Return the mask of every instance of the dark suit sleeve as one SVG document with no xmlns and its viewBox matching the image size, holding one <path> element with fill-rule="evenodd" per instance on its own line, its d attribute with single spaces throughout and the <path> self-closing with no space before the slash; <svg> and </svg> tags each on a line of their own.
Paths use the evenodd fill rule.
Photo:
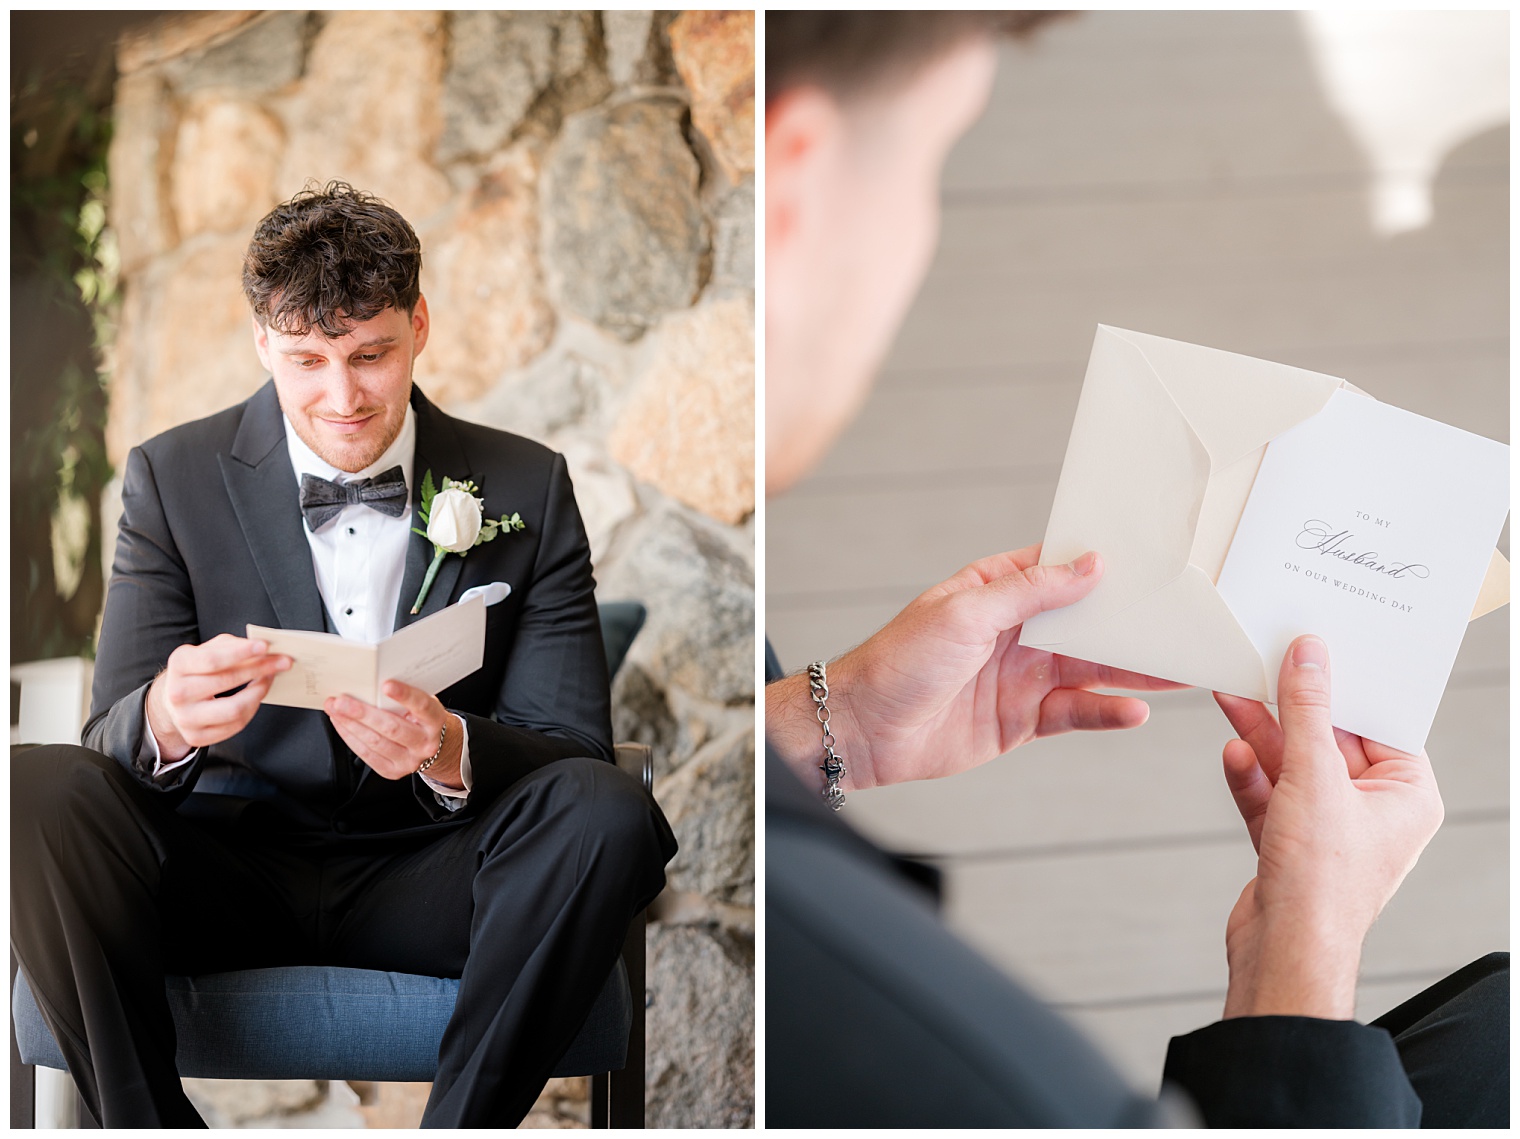
<svg viewBox="0 0 1520 1139">
<path fill-rule="evenodd" d="M 1163 1079 L 1189 1093 L 1209 1127 L 1419 1128 L 1423 1107 L 1405 1072 L 1391 1035 L 1384 1029 L 1353 1022 L 1289 1016 L 1231 1018 L 1171 1040 Z"/>
<path fill-rule="evenodd" d="M 81 738 L 84 745 L 116 759 L 144 786 L 177 802 L 188 793 L 201 772 L 203 753 L 156 782 L 134 762 L 146 729 L 145 702 L 148 687 L 178 645 L 198 642 L 198 621 L 189 577 L 165 518 L 152 464 L 140 447 L 129 453 L 124 475 L 118 543 L 107 595 L 94 672 L 91 713 Z"/>
<path fill-rule="evenodd" d="M 528 772 L 560 758 L 588 757 L 612 760 L 610 689 L 596 605 L 589 545 L 563 457 L 555 454 L 541 514 L 543 529 L 493 714 L 489 717 L 459 712 L 468 725 L 473 786 L 470 802 L 488 803 Z M 419 799 L 435 814 L 443 810 L 425 784 L 415 779 Z"/>
<path fill-rule="evenodd" d="M 951 933 L 934 912 L 927 895 L 896 874 L 887 858 L 834 819 L 821 818 L 822 807 L 766 749 L 767 1101 L 769 1125 L 786 1128 L 1104 1128 L 1178 1125 L 1184 1118 L 1173 1106 L 1139 1097 L 1078 1033 Z"/>
</svg>

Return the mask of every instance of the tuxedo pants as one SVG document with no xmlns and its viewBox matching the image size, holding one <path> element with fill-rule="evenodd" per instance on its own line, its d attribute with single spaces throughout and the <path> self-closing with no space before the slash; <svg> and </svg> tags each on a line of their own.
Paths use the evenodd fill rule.
<svg viewBox="0 0 1520 1139">
<path fill-rule="evenodd" d="M 1421 1128 L 1508 1128 L 1510 1078 L 1509 953 L 1496 951 L 1476 960 L 1371 1022 L 1392 1034 L 1404 1068 L 1423 1105 Z"/>
<path fill-rule="evenodd" d="M 676 844 L 667 822 L 636 781 L 607 762 L 588 759 L 557 760 L 523 778 L 466 824 L 423 837 L 362 839 L 313 849 L 286 846 L 177 815 L 112 759 L 80 747 L 45 746 L 13 753 L 11 933 L 15 955 L 92 1113 L 105 1127 L 204 1126 L 180 1085 L 164 977 L 297 964 L 335 965 L 461 978 L 456 1008 L 445 1032 L 424 1127 L 513 1126 L 522 1119 L 588 1014 L 618 954 L 629 920 L 657 895 Z"/>
</svg>

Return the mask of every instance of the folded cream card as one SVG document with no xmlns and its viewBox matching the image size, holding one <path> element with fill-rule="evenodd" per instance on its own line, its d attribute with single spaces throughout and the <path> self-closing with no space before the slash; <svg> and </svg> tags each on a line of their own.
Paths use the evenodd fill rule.
<svg viewBox="0 0 1520 1139">
<path fill-rule="evenodd" d="M 1344 729 L 1413 753 L 1423 748 L 1507 512 L 1508 447 L 1343 389 L 1334 393 L 1323 411 L 1277 437 L 1267 449 L 1217 582 L 1218 591 L 1266 662 L 1279 661 L 1295 636 L 1315 632 L 1329 645 L 1332 665 L 1332 722 Z M 1275 701 L 1277 669 L 1268 669 L 1268 696 Z"/>
<path fill-rule="evenodd" d="M 1355 510 L 1392 524 L 1397 541 L 1361 545 L 1346 537 L 1337 550 L 1433 567 L 1434 546 L 1483 547 L 1475 565 L 1454 562 L 1420 599 L 1395 591 L 1414 571 L 1375 594 L 1419 609 L 1420 623 L 1298 629 L 1330 636 L 1337 692 L 1375 689 L 1357 682 L 1353 645 L 1380 633 L 1364 650 L 1387 670 L 1398 664 L 1411 678 L 1405 692 L 1423 691 L 1432 713 L 1469 615 L 1476 617 L 1508 601 L 1508 564 L 1491 546 L 1505 517 L 1507 447 L 1383 405 L 1337 377 L 1147 334 L 1100 325 L 1097 330 L 1041 553 L 1044 564 L 1065 563 L 1091 548 L 1104 556 L 1104 576 L 1086 599 L 1025 621 L 1019 643 L 1047 651 L 1260 700 L 1270 699 L 1282 656 L 1277 640 L 1298 616 L 1282 563 L 1322 571 L 1314 562 L 1337 563 L 1344 583 L 1356 568 L 1334 553 L 1267 562 L 1276 540 L 1296 540 L 1307 522 L 1324 522 L 1329 540 L 1344 530 L 1361 535 Z M 1367 719 L 1337 697 L 1337 714 L 1357 717 L 1355 730 L 1387 742 L 1424 740 L 1405 719 Z M 1273 522 L 1243 524 L 1248 501 L 1277 502 L 1278 485 L 1293 533 L 1281 539 Z M 1307 426 L 1324 414 L 1344 433 L 1328 436 Z M 1381 407 L 1404 429 L 1374 434 Z M 1444 632 L 1423 642 L 1412 634 L 1427 618 Z M 1234 585 L 1227 598 L 1221 573 L 1232 558 Z M 1310 431 L 1302 448 L 1290 441 L 1300 428 Z M 1445 530 L 1420 529 L 1437 513 Z M 1295 500 L 1294 486 L 1323 496 Z M 1344 600 L 1367 600 L 1344 590 Z"/>
<path fill-rule="evenodd" d="M 380 692 L 385 681 L 394 679 L 435 694 L 478 669 L 483 662 L 486 598 L 478 593 L 401 629 L 379 644 L 366 644 L 323 633 L 247 625 L 247 636 L 267 641 L 271 653 L 290 656 L 294 663 L 288 671 L 277 675 L 262 703 L 321 710 L 327 697 L 345 694 L 395 712 L 401 707 Z"/>
</svg>

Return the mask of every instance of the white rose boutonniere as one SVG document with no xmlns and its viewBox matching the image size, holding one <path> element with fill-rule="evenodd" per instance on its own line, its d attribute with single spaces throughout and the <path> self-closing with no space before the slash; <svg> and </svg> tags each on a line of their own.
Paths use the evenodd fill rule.
<svg viewBox="0 0 1520 1139">
<path fill-rule="evenodd" d="M 477 497 L 480 489 L 471 481 L 456 481 L 444 476 L 440 487 L 435 487 L 430 469 L 425 474 L 422 486 L 419 515 L 427 529 L 414 527 L 412 532 L 425 536 L 434 546 L 434 555 L 417 598 L 410 611 L 412 615 L 418 614 L 445 556 L 452 553 L 464 556 L 477 545 L 494 539 L 500 533 L 526 529 L 518 513 L 485 520 L 483 499 Z"/>
<path fill-rule="evenodd" d="M 483 503 L 464 487 L 447 485 L 433 497 L 429 512 L 425 517 L 427 522 L 426 536 L 440 551 L 463 553 L 472 548 L 480 534 L 483 518 Z"/>
</svg>

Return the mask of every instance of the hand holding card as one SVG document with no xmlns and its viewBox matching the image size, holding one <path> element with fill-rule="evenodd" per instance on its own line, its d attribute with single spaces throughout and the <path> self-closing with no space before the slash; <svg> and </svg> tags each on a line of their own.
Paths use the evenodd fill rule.
<svg viewBox="0 0 1520 1139">
<path fill-rule="evenodd" d="M 1296 636 L 1314 632 L 1327 643 L 1338 666 L 1331 713 L 1336 726 L 1412 753 L 1424 745 L 1507 510 L 1508 447 L 1342 389 L 1334 394 L 1324 410 L 1269 445 L 1219 579 L 1218 590 L 1264 659 L 1280 659 Z M 1268 700 L 1277 702 L 1276 674 L 1269 674 Z"/>
<path fill-rule="evenodd" d="M 398 680 L 433 695 L 480 668 L 484 656 L 486 596 L 483 591 L 400 629 L 380 644 L 363 644 L 325 633 L 247 626 L 248 637 L 266 640 L 272 652 L 290 657 L 294 665 L 277 677 L 262 703 L 321 710 L 329 698 L 347 695 L 396 713 L 403 707 L 382 692 L 385 681 Z"/>
<path fill-rule="evenodd" d="M 1224 774 L 1258 856 L 1256 875 L 1243 890 L 1227 924 L 1226 939 L 1230 974 L 1224 1017 L 1282 1015 L 1352 1019 L 1363 938 L 1441 824 L 1444 810 L 1428 756 L 1407 754 L 1332 728 L 1329 710 L 1338 684 L 1333 657 L 1322 639 L 1307 635 L 1291 643 L 1276 675 L 1281 724 L 1259 703 L 1219 694 L 1215 697 L 1239 736 L 1224 747 Z"/>
</svg>

